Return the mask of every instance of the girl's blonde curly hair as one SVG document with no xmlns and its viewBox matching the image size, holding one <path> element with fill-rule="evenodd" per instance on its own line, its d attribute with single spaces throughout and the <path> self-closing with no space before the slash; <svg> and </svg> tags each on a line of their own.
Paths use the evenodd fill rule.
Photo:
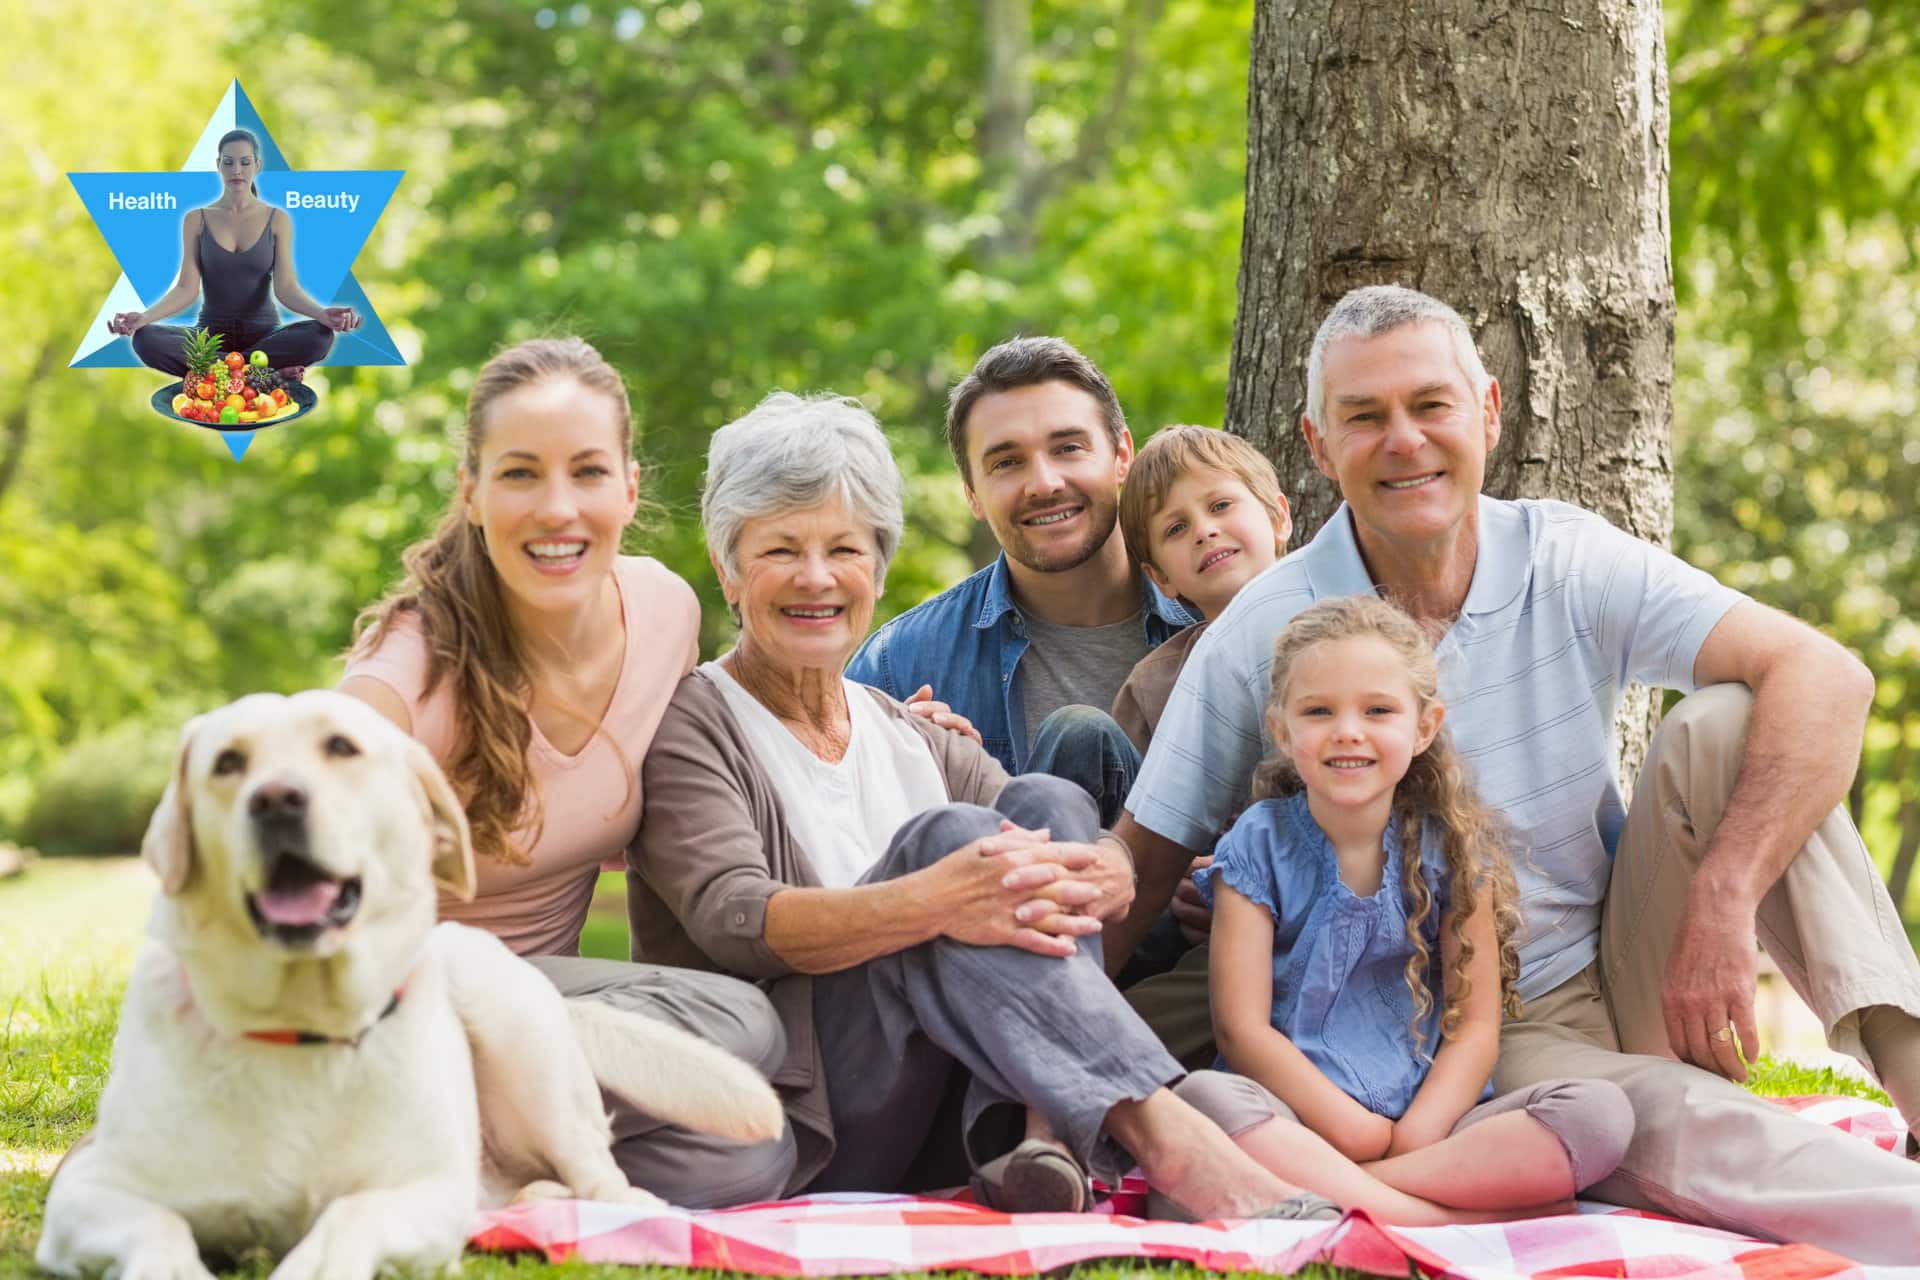
<svg viewBox="0 0 1920 1280">
<path fill-rule="evenodd" d="M 1415 1009 L 1412 1024 L 1417 1043 L 1424 1039 L 1420 1026 L 1434 1006 L 1427 980 L 1431 959 L 1422 929 L 1433 909 L 1433 897 L 1421 868 L 1422 825 L 1430 819 L 1440 828 L 1452 907 L 1451 933 L 1457 948 L 1456 962 L 1447 982 L 1439 1032 L 1444 1040 L 1456 1034 L 1471 987 L 1468 972 L 1475 951 L 1464 931 L 1483 887 L 1490 887 L 1504 1011 L 1519 1016 L 1517 937 L 1520 921 L 1515 880 L 1500 821 L 1478 798 L 1444 726 L 1425 750 L 1414 757 L 1395 791 L 1393 813 L 1400 826 L 1408 935 L 1413 951 L 1404 971 Z M 1298 614 L 1275 641 L 1266 713 L 1269 721 L 1283 723 L 1288 681 L 1300 656 L 1316 644 L 1377 635 L 1401 657 L 1421 714 L 1439 703 L 1437 657 L 1419 625 L 1401 609 L 1371 594 L 1323 601 Z M 1304 786 L 1283 744 L 1255 770 L 1251 795 L 1257 800 L 1298 793 Z"/>
</svg>

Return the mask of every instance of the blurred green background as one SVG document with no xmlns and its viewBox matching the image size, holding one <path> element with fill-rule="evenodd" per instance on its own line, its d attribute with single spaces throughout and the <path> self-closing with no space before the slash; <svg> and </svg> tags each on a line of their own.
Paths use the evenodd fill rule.
<svg viewBox="0 0 1920 1280">
<path fill-rule="evenodd" d="M 888 426 L 912 489 L 908 536 L 880 613 L 887 617 L 962 575 L 984 552 L 939 439 L 943 392 L 984 347 L 1015 331 L 1061 333 L 1095 356 L 1114 381 L 1140 440 L 1159 424 L 1221 420 L 1243 208 L 1249 0 L 988 0 L 956 7 L 922 0 L 347 5 L 309 0 L 243 8 L 154 0 L 143 6 L 14 3 L 0 12 L 0 124 L 9 176 L 0 193 L 9 339 L 0 343 L 0 834 L 55 852 L 123 852 L 135 843 L 183 716 L 246 691 L 332 683 L 355 609 L 378 595 L 447 500 L 461 408 L 475 368 L 498 346 L 538 332 L 582 333 L 628 376 L 660 519 L 635 542 L 692 580 L 708 604 L 707 653 L 727 636 L 693 514 L 706 436 L 774 387 L 859 394 Z M 1831 631 L 1873 666 L 1880 690 L 1854 806 L 1902 901 L 1920 836 L 1920 425 L 1916 424 L 1920 218 L 1920 6 L 1889 1 L 1674 0 L 1668 4 L 1676 331 L 1676 549 L 1732 584 Z M 65 368 L 118 269 L 63 175 L 70 170 L 174 169 L 236 75 L 295 168 L 404 167 L 407 176 L 354 270 L 411 363 L 404 369 L 318 371 L 322 413 L 261 435 L 237 464 L 211 432 L 164 422 L 144 407 L 158 374 Z"/>
</svg>

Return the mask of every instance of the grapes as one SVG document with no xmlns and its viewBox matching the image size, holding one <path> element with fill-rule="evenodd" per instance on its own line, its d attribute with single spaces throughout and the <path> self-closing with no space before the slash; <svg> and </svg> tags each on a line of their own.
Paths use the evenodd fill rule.
<svg viewBox="0 0 1920 1280">
<path fill-rule="evenodd" d="M 249 366 L 245 374 L 247 384 L 252 387 L 256 394 L 268 394 L 285 386 L 285 380 L 277 371 L 265 366 Z"/>
</svg>

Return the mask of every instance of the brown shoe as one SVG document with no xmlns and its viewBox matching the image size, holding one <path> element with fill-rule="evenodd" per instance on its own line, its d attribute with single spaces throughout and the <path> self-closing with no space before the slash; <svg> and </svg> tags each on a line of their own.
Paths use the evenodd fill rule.
<svg viewBox="0 0 1920 1280">
<path fill-rule="evenodd" d="M 979 1167 L 969 1182 L 977 1202 L 1006 1213 L 1077 1213 L 1089 1211 L 1093 1199 L 1087 1173 L 1063 1145 L 1046 1139 L 1030 1138 L 1020 1143 L 1012 1151 Z"/>
</svg>

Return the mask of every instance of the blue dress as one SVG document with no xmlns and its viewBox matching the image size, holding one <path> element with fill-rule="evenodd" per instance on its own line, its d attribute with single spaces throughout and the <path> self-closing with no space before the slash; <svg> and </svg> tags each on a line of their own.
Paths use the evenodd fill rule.
<svg viewBox="0 0 1920 1280">
<path fill-rule="evenodd" d="M 1425 1078 L 1439 1044 L 1439 1022 L 1444 1003 L 1439 925 L 1448 904 L 1446 868 L 1438 829 L 1430 822 L 1423 831 L 1421 867 L 1434 903 L 1421 929 L 1428 953 L 1427 988 L 1434 1001 L 1415 1041 L 1413 999 L 1404 974 L 1414 950 L 1408 936 L 1399 821 L 1390 822 L 1383 838 L 1386 860 L 1380 889 L 1370 897 L 1359 897 L 1340 880 L 1336 851 L 1310 813 L 1304 793 L 1252 804 L 1215 847 L 1213 865 L 1194 875 L 1203 896 L 1211 906 L 1216 882 L 1223 882 L 1269 911 L 1274 921 L 1272 1023 L 1334 1083 L 1376 1115 L 1400 1119 Z M 1490 1080 L 1480 1100 L 1492 1097 Z"/>
</svg>

